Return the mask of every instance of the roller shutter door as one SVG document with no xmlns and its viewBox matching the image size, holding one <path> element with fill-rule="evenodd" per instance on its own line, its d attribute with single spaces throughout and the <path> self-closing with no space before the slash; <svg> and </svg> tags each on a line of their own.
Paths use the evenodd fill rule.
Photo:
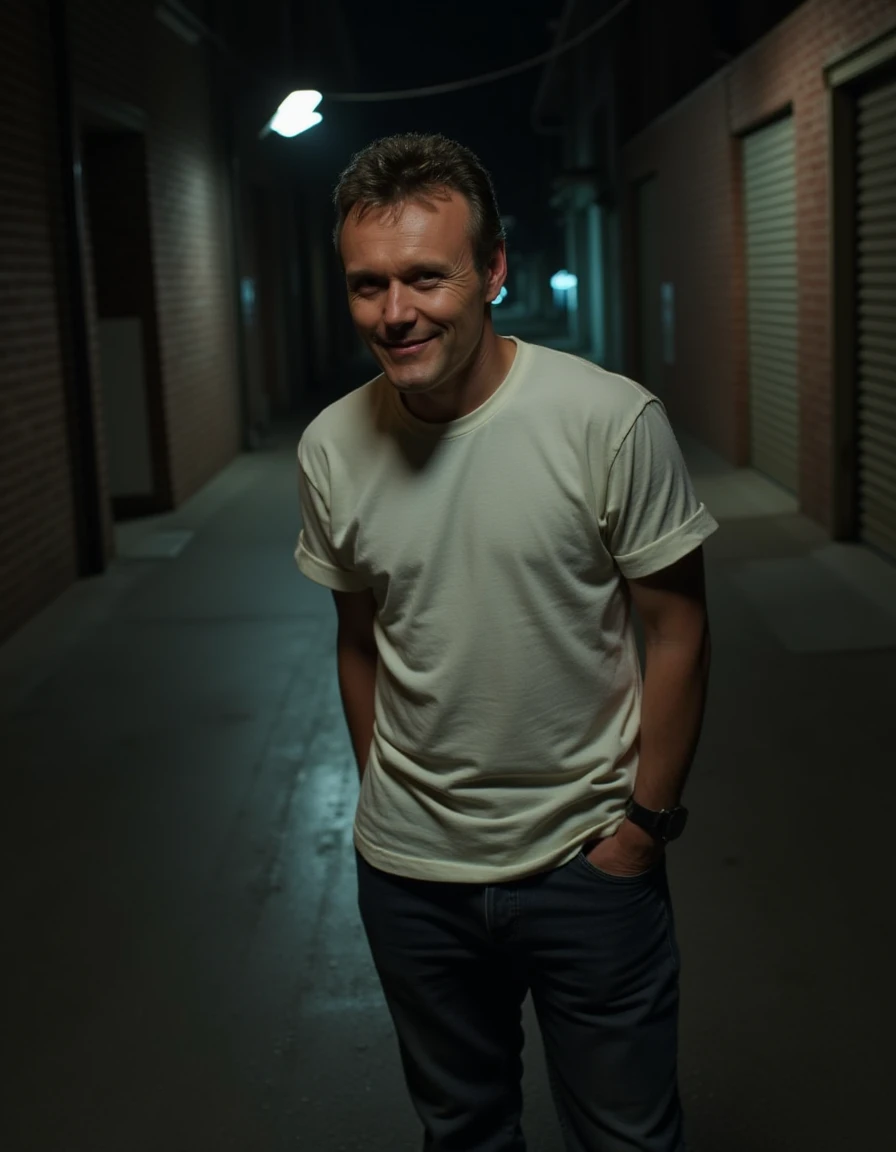
<svg viewBox="0 0 896 1152">
<path fill-rule="evenodd" d="M 858 526 L 861 539 L 896 558 L 896 81 L 859 96 L 857 134 L 857 348 Z"/>
<path fill-rule="evenodd" d="M 743 165 L 746 242 L 751 453 L 752 465 L 793 492 L 798 486 L 798 375 L 797 364 L 798 290 L 796 240 L 796 192 L 793 121 L 790 116 L 747 136 L 744 141 Z"/>
</svg>

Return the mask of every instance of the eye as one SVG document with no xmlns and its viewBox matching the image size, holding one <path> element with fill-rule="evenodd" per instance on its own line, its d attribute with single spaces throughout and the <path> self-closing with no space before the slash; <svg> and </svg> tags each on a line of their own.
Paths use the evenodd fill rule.
<svg viewBox="0 0 896 1152">
<path fill-rule="evenodd" d="M 442 274 L 431 270 L 424 270 L 417 273 L 414 281 L 419 285 L 425 287 L 433 286 L 438 283 L 443 279 Z"/>
<path fill-rule="evenodd" d="M 362 280 L 354 282 L 351 286 L 352 291 L 357 295 L 366 296 L 370 296 L 375 294 L 379 290 L 379 286 L 377 282 L 372 280 Z"/>
</svg>

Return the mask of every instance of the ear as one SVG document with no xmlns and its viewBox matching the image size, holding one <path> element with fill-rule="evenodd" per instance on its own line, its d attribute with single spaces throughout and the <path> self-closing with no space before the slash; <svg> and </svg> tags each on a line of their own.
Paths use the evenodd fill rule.
<svg viewBox="0 0 896 1152">
<path fill-rule="evenodd" d="M 507 267 L 506 246 L 504 240 L 500 240 L 496 245 L 486 269 L 484 278 L 485 298 L 486 302 L 493 302 L 507 278 Z"/>
</svg>

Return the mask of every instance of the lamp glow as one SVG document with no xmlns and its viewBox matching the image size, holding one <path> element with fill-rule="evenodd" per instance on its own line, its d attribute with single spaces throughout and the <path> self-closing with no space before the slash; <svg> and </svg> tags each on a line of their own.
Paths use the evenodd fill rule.
<svg viewBox="0 0 896 1152">
<path fill-rule="evenodd" d="M 568 291 L 577 287 L 578 281 L 577 276 L 564 269 L 554 274 L 551 278 L 550 282 L 551 288 L 557 291 Z"/>
<path fill-rule="evenodd" d="M 551 277 L 550 282 L 553 293 L 555 307 L 570 315 L 576 312 L 578 306 L 577 295 L 578 277 L 564 268 L 557 272 Z"/>
<path fill-rule="evenodd" d="M 315 90 L 297 90 L 289 94 L 282 102 L 268 125 L 267 129 L 287 138 L 292 138 L 320 123 L 323 117 L 315 110 L 322 100 L 322 94 Z"/>
</svg>

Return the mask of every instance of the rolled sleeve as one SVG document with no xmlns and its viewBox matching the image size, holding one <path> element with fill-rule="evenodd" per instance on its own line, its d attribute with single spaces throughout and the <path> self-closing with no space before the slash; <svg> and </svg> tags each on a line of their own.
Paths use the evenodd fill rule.
<svg viewBox="0 0 896 1152">
<path fill-rule="evenodd" d="M 315 582 L 335 591 L 355 592 L 364 590 L 367 584 L 355 574 L 331 565 L 315 556 L 305 545 L 304 530 L 300 533 L 295 555 L 296 563 L 302 574 Z"/>
<path fill-rule="evenodd" d="M 646 577 L 671 565 L 699 547 L 719 526 L 695 494 L 681 452 L 662 405 L 655 399 L 645 405 L 625 437 L 611 466 L 607 490 L 606 523 L 610 550 L 622 575 L 630 579 Z"/>
<path fill-rule="evenodd" d="M 317 483 L 311 480 L 302 462 L 300 446 L 298 473 L 299 501 L 302 521 L 302 526 L 294 555 L 297 566 L 301 573 L 313 581 L 335 591 L 362 591 L 367 586 L 364 578 L 341 563 L 333 544 L 328 502 L 322 490 L 325 486 L 323 482 Z"/>
<path fill-rule="evenodd" d="M 615 557 L 619 569 L 626 578 L 635 579 L 648 576 L 673 564 L 701 546 L 705 539 L 716 530 L 717 524 L 702 504 L 687 522 L 661 538 L 635 552 Z"/>
</svg>

